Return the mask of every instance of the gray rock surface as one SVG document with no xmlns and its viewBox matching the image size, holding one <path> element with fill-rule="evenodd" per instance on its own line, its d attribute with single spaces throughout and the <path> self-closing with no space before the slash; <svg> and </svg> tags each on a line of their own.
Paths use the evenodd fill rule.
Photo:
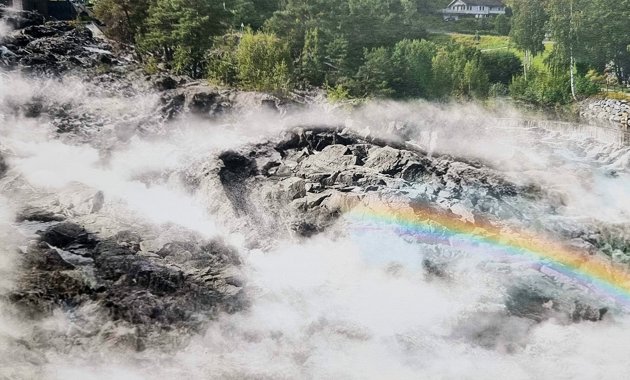
<svg viewBox="0 0 630 380">
<path fill-rule="evenodd" d="M 387 126 L 388 139 L 336 125 L 304 123 L 253 143 L 244 143 L 237 148 L 204 152 L 193 161 L 161 173 L 141 173 L 137 181 L 145 186 L 170 180 L 182 182 L 188 194 L 202 201 L 210 215 L 219 215 L 224 230 L 243 233 L 246 248 L 268 248 L 280 241 L 304 239 L 328 231 L 334 232 L 344 213 L 356 206 L 379 207 L 383 205 L 412 212 L 423 209 L 471 224 L 478 220 L 508 230 L 522 228 L 555 236 L 581 251 L 620 262 L 630 261 L 628 226 L 555 218 L 563 205 L 563 193 L 519 181 L 498 168 L 461 157 L 427 152 L 408 142 L 412 127 L 397 122 Z M 147 344 L 178 339 L 192 331 L 202 331 L 204 323 L 220 314 L 248 309 L 248 285 L 242 273 L 239 249 L 217 238 L 209 238 L 174 223 L 157 226 L 130 215 L 103 190 L 72 182 L 53 191 L 36 190 L 0 157 L 0 190 L 18 204 L 16 223 L 30 239 L 20 252 L 22 261 L 19 279 L 8 297 L 27 319 L 40 320 L 61 309 L 79 315 L 89 309 L 104 326 L 124 327 L 127 332 L 112 339 L 141 351 Z M 106 166 L 111 151 L 138 136 L 156 136 L 182 120 L 215 121 L 230 113 L 286 113 L 293 103 L 270 95 L 221 89 L 162 74 L 142 82 L 135 66 L 114 53 L 107 43 L 94 39 L 90 32 L 65 23 L 45 22 L 29 13 L 18 13 L 13 24 L 21 28 L 0 41 L 2 69 L 26 72 L 30 76 L 52 75 L 64 81 L 71 72 L 85 82 L 92 99 L 110 103 L 131 103 L 133 108 L 107 113 L 79 100 L 59 102 L 44 95 L 0 105 L 27 119 L 48 120 L 56 128 L 50 138 L 94 147 L 100 156 L 97 165 Z M 551 318 L 560 318 L 567 323 L 601 320 L 607 312 L 605 302 L 586 297 L 579 290 L 568 288 L 545 267 L 526 268 L 527 280 L 545 286 L 512 283 L 505 300 L 505 313 L 512 322 L 480 331 L 461 330 L 462 337 L 483 336 L 482 346 L 493 346 L 496 332 L 517 325 L 524 328 Z M 435 252 L 421 262 L 428 279 L 447 282 L 452 279 L 450 255 L 441 255 L 438 243 Z M 449 248 L 449 229 L 434 222 L 434 236 Z M 102 326 L 81 331 L 67 339 L 88 339 L 103 332 Z M 402 230 L 405 239 L 413 242 L 416 237 Z M 104 65 L 112 71 L 94 75 Z"/>
</svg>

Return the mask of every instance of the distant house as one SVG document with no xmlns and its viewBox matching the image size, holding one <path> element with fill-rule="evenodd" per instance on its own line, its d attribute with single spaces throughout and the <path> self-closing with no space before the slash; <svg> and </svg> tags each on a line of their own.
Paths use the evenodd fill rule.
<svg viewBox="0 0 630 380">
<path fill-rule="evenodd" d="M 21 10 L 25 10 L 36 11 L 45 16 L 61 20 L 70 20 L 76 18 L 76 12 L 75 8 L 70 0 L 8 0 L 8 5 Z"/>
<path fill-rule="evenodd" d="M 482 18 L 494 16 L 506 13 L 506 7 L 501 0 L 453 0 L 446 8 L 441 10 L 442 13 L 445 20 L 458 20 L 459 18 L 466 17 Z"/>
</svg>

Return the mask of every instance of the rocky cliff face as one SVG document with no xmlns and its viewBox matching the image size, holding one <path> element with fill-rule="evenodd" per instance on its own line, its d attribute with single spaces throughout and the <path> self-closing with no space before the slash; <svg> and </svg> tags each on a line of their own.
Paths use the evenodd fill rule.
<svg viewBox="0 0 630 380">
<path fill-rule="evenodd" d="M 94 38 L 89 30 L 58 22 L 46 22 L 32 13 L 0 10 L 0 16 L 17 30 L 0 37 L 0 84 L 17 88 L 18 92 L 0 91 L 0 111 L 4 141 L 0 141 L 0 190 L 15 207 L 14 227 L 24 238 L 15 248 L 19 266 L 14 284 L 4 297 L 16 315 L 36 326 L 6 344 L 33 358 L 30 365 L 39 368 L 47 349 L 81 345 L 126 348 L 136 351 L 179 348 L 218 319 L 255 314 L 260 288 L 250 285 L 252 256 L 292 242 L 347 234 L 345 213 L 357 206 L 412 210 L 427 209 L 471 226 L 480 220 L 504 231 L 525 230 L 552 237 L 584 254 L 584 263 L 602 257 L 621 263 L 628 261 L 630 241 L 626 209 L 598 207 L 599 184 L 611 178 L 626 179 L 628 149 L 602 145 L 594 140 L 575 142 L 543 129 L 501 130 L 463 116 L 470 128 L 446 130 L 448 119 L 406 108 L 404 113 L 394 107 L 337 114 L 325 116 L 325 107 L 301 110 L 297 100 L 282 100 L 269 95 L 220 89 L 170 76 L 145 77 L 131 58 L 118 53 L 106 42 Z M 472 328 L 459 325 L 450 333 L 458 340 L 487 349 L 517 349 L 532 326 L 551 319 L 565 324 L 602 320 L 609 311 L 619 312 L 619 305 L 570 283 L 543 263 L 528 265 L 500 261 L 482 264 L 482 272 L 501 278 L 498 307 L 475 311 L 475 316 L 493 323 Z M 446 288 L 468 274 L 458 260 L 463 253 L 450 238 L 448 229 L 436 222 L 432 231 L 440 245 L 404 237 L 422 252 L 419 276 Z M 60 314 L 72 321 L 73 329 L 50 331 L 41 326 Z M 331 328 L 329 334 L 344 334 L 358 340 L 370 340 L 369 336 L 344 326 Z M 306 329 L 313 337 L 331 321 L 324 319 Z M 505 344 L 503 331 L 517 324 L 519 333 Z M 248 331 L 242 333 L 247 344 L 267 339 Z M 388 277 L 407 269 L 394 265 L 386 267 Z M 296 297 L 289 290 L 272 298 Z M 281 342 L 280 332 L 269 335 Z M 586 187 L 596 195 L 588 199 Z"/>
</svg>

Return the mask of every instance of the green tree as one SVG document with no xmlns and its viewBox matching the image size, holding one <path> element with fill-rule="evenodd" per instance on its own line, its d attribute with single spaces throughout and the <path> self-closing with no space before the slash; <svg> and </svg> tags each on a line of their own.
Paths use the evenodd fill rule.
<svg viewBox="0 0 630 380">
<path fill-rule="evenodd" d="M 236 52 L 237 72 L 237 76 L 241 84 L 247 88 L 260 91 L 268 91 L 283 92 L 288 90 L 290 85 L 290 79 L 289 54 L 287 44 L 273 34 L 258 32 L 247 30 L 242 37 Z"/>
<path fill-rule="evenodd" d="M 147 53 L 158 54 L 166 61 L 172 64 L 173 68 L 176 72 L 197 77 L 205 74 L 205 53 L 212 45 L 213 37 L 221 34 L 225 29 L 232 15 L 223 4 L 213 1 L 181 0 L 154 0 L 149 8 L 146 23 L 146 31 L 140 38 L 140 48 Z"/>
<path fill-rule="evenodd" d="M 522 72 L 522 63 L 520 58 L 515 53 L 508 51 L 502 51 L 499 50 L 495 51 L 482 52 L 481 56 L 481 64 L 488 75 L 490 83 L 501 83 L 507 85 L 511 82 L 512 78 Z"/>
<path fill-rule="evenodd" d="M 466 89 L 466 95 L 478 98 L 483 98 L 487 96 L 489 87 L 489 83 L 488 76 L 480 63 L 476 60 L 470 60 L 466 62 L 464 68 L 463 83 Z"/>
<path fill-rule="evenodd" d="M 509 35 L 511 27 L 510 25 L 510 21 L 507 16 L 503 15 L 497 15 L 494 21 L 494 28 L 497 34 L 502 35 Z"/>
<path fill-rule="evenodd" d="M 565 104 L 571 102 L 571 92 L 568 73 L 562 73 L 554 74 L 548 71 L 544 71 L 532 68 L 527 79 L 523 76 L 516 77 L 510 86 L 510 93 L 513 98 L 543 105 L 548 105 Z"/>
<path fill-rule="evenodd" d="M 433 97 L 438 98 L 444 98 L 451 94 L 455 86 L 455 81 L 453 77 L 453 63 L 449 54 L 445 48 L 440 48 L 432 60 L 432 74 L 433 82 L 431 88 Z"/>
<path fill-rule="evenodd" d="M 364 53 L 364 63 L 359 69 L 357 75 L 357 81 L 355 87 L 355 91 L 360 96 L 391 97 L 395 92 L 392 87 L 395 76 L 395 70 L 393 65 L 390 51 L 384 47 L 374 48 L 370 50 L 366 49 Z"/>
<path fill-rule="evenodd" d="M 593 67 L 603 71 L 608 63 L 612 62 L 616 74 L 620 80 L 623 72 L 627 72 L 630 68 L 630 55 L 625 47 L 630 41 L 630 0 L 613 1 L 609 0 L 548 0 L 547 10 L 550 16 L 549 27 L 553 38 L 556 43 L 550 63 L 558 70 L 566 70 L 580 64 Z"/>
<path fill-rule="evenodd" d="M 290 52 L 293 61 L 298 61 L 302 59 L 307 39 L 312 39 L 312 35 L 306 35 L 317 28 L 319 44 L 325 47 L 326 58 L 323 65 L 324 75 L 327 79 L 346 78 L 364 63 L 364 51 L 380 47 L 391 47 L 397 42 L 403 39 L 418 39 L 427 35 L 421 23 L 420 12 L 426 9 L 428 2 L 423 0 L 284 0 L 280 8 L 265 24 L 264 29 L 274 33 L 289 43 Z M 343 67 L 333 61 L 341 55 L 334 57 L 329 54 L 329 48 L 334 48 L 336 54 L 342 53 L 339 49 L 343 40 Z"/>
<path fill-rule="evenodd" d="M 145 20 L 147 16 L 149 5 L 151 0 L 99 0 L 94 7 L 95 16 L 108 27 L 105 30 L 108 37 L 121 42 L 128 43 L 135 43 L 137 36 L 143 32 Z"/>
<path fill-rule="evenodd" d="M 481 53 L 478 49 L 470 47 L 458 45 L 448 45 L 440 48 L 432 61 L 433 82 L 431 87 L 433 96 L 437 98 L 445 98 L 450 96 L 467 97 L 465 96 L 485 97 L 488 92 L 489 83 L 488 76 L 481 62 Z"/>
<path fill-rule="evenodd" d="M 525 78 L 527 78 L 527 71 L 531 64 L 531 57 L 545 50 L 543 43 L 546 32 L 546 24 L 548 17 L 543 0 L 513 0 L 512 5 L 513 14 L 510 35 L 513 42 L 520 48 L 525 51 L 524 68 Z"/>
<path fill-rule="evenodd" d="M 312 85 L 322 85 L 324 82 L 324 54 L 322 45 L 319 38 L 319 29 L 317 28 L 306 31 L 305 42 L 300 61 L 300 71 L 303 78 Z"/>
<path fill-rule="evenodd" d="M 279 9 L 280 5 L 280 0 L 230 0 L 225 2 L 226 3 L 226 7 L 233 15 L 230 26 L 234 28 L 240 28 L 242 24 L 245 27 L 250 27 L 255 30 L 259 30 L 267 19 L 271 17 L 273 13 Z"/>
<path fill-rule="evenodd" d="M 348 49 L 349 41 L 342 35 L 338 35 L 325 45 L 325 63 L 324 63 L 326 74 L 326 81 L 330 84 L 337 84 L 348 80 L 348 78 L 351 74 L 352 69 L 349 64 L 348 55 Z"/>
<path fill-rule="evenodd" d="M 237 85 L 238 68 L 236 56 L 236 52 L 240 41 L 240 34 L 236 32 L 232 31 L 222 36 L 215 37 L 212 49 L 208 51 L 206 57 L 208 78 L 212 81 L 224 85 Z"/>
<path fill-rule="evenodd" d="M 422 40 L 408 40 L 406 39 L 399 42 L 394 46 L 392 56 L 392 63 L 397 75 L 393 82 L 393 89 L 401 96 L 407 96 L 422 97 L 426 98 L 430 96 L 430 87 L 433 79 L 432 66 L 432 60 L 436 52 L 436 48 L 434 44 L 430 42 Z"/>
</svg>

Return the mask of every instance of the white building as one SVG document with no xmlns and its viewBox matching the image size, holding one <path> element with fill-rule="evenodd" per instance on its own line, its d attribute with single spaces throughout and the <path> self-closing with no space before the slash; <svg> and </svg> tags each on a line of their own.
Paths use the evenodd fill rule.
<svg viewBox="0 0 630 380">
<path fill-rule="evenodd" d="M 445 20 L 457 20 L 462 17 L 468 17 L 481 18 L 505 14 L 505 4 L 500 0 L 453 0 L 447 7 L 441 11 Z"/>
</svg>

